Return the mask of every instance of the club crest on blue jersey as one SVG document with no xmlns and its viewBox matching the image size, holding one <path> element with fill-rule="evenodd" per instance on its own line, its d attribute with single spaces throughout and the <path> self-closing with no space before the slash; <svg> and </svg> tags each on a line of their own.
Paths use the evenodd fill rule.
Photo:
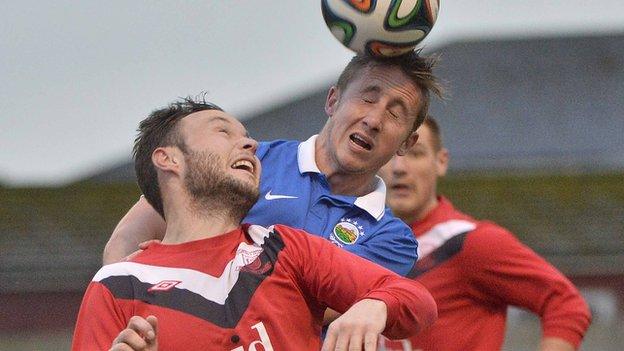
<svg viewBox="0 0 624 351">
<path fill-rule="evenodd" d="M 357 242 L 360 236 L 364 235 L 363 228 L 357 221 L 347 218 L 341 218 L 341 221 L 334 227 L 330 236 L 330 240 L 336 244 L 340 246 L 347 245 L 351 245 Z"/>
</svg>

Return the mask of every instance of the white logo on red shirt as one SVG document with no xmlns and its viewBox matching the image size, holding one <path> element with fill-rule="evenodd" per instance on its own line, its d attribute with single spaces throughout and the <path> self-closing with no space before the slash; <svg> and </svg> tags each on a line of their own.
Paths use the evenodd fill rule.
<svg viewBox="0 0 624 351">
<path fill-rule="evenodd" d="M 252 247 L 248 246 L 246 247 L 242 247 L 238 249 L 236 254 L 241 256 L 243 261 L 244 265 L 248 265 L 255 261 L 260 255 L 263 251 L 263 249 L 258 247 Z"/>
<path fill-rule="evenodd" d="M 170 290 L 180 283 L 181 283 L 181 281 L 173 280 L 164 280 L 154 285 L 147 290 L 148 292 L 161 291 L 168 291 Z"/>
<path fill-rule="evenodd" d="M 247 351 L 259 351 L 256 346 L 262 346 L 261 350 L 266 351 L 274 351 L 272 344 L 265 327 L 263 323 L 259 322 L 251 327 L 251 329 L 255 329 L 258 333 L 260 339 L 254 341 L 249 344 Z M 245 351 L 244 346 L 240 346 L 230 351 Z"/>
</svg>

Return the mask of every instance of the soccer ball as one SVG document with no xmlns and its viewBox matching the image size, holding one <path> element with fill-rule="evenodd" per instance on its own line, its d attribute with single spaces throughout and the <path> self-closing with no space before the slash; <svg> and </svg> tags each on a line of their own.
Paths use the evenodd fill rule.
<svg viewBox="0 0 624 351">
<path fill-rule="evenodd" d="M 397 56 L 412 51 L 428 34 L 436 21 L 439 5 L 439 0 L 321 0 L 324 19 L 332 34 L 346 47 L 358 53 L 366 53 L 378 56 Z"/>
</svg>

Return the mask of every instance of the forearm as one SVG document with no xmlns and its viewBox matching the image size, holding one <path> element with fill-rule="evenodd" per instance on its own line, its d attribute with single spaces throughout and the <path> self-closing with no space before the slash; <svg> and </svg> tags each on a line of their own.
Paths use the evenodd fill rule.
<svg viewBox="0 0 624 351">
<path fill-rule="evenodd" d="M 544 337 L 541 342 L 540 346 L 539 351 L 575 351 L 576 349 L 572 344 L 560 338 L 552 337 Z"/>
<path fill-rule="evenodd" d="M 162 239 L 165 231 L 165 222 L 160 216 L 142 196 L 137 203 L 133 206 L 117 225 L 104 249 L 103 258 L 103 263 L 108 264 L 118 262 L 138 249 L 138 244 L 145 241 L 153 239 Z"/>
<path fill-rule="evenodd" d="M 540 317 L 543 339 L 540 350 L 575 350 L 580 344 L 590 324 L 591 316 L 588 306 L 576 288 L 563 274 L 541 257 L 520 242 L 509 232 L 491 225 L 487 230 L 473 231 L 464 244 L 462 256 L 462 266 L 466 268 L 465 275 L 486 294 L 486 298 L 504 301 L 510 305 L 518 306 L 533 312 Z"/>
</svg>

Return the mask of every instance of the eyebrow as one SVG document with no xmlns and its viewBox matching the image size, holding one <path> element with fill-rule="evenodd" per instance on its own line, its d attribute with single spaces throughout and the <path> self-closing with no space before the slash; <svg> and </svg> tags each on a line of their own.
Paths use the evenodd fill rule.
<svg viewBox="0 0 624 351">
<path fill-rule="evenodd" d="M 219 121 L 224 123 L 228 125 L 233 125 L 233 123 L 232 121 L 221 116 L 215 116 L 209 121 L 207 122 L 210 123 L 217 121 L 217 122 Z M 250 136 L 249 132 L 248 132 L 245 127 L 245 137 L 250 138 Z"/>
<path fill-rule="evenodd" d="M 362 93 L 366 93 L 371 92 L 377 93 L 381 91 L 381 88 L 378 86 L 374 85 L 372 86 L 368 86 L 361 91 Z"/>
<path fill-rule="evenodd" d="M 361 89 L 361 93 L 367 93 L 371 92 L 376 93 L 382 92 L 380 87 L 376 85 L 372 85 L 367 87 L 362 90 Z M 400 99 L 393 99 L 392 103 L 393 102 L 400 107 L 403 111 L 403 113 L 408 113 L 409 111 L 408 106 Z"/>
<path fill-rule="evenodd" d="M 232 122 L 224 117 L 220 116 L 216 116 L 214 117 L 207 122 L 211 123 L 215 121 L 219 121 L 224 122 L 228 124 L 232 124 L 230 123 Z"/>
</svg>

